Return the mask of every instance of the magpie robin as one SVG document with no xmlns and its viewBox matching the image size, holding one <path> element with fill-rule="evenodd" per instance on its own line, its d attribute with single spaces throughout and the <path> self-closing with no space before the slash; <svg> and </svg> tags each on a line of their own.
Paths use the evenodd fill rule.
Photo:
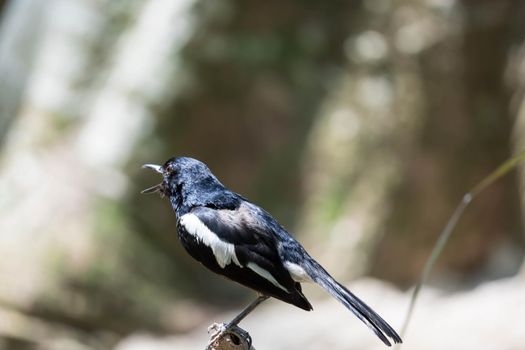
<svg viewBox="0 0 525 350">
<path fill-rule="evenodd" d="M 351 311 L 375 333 L 386 345 L 390 346 L 390 338 L 396 343 L 402 343 L 401 339 L 392 327 L 367 305 L 337 281 L 318 263 L 305 250 L 268 212 L 228 189 L 215 177 L 204 163 L 188 157 L 174 157 L 162 165 L 146 164 L 142 167 L 152 169 L 163 175 L 163 182 L 141 192 L 144 193 L 158 193 L 169 198 L 177 218 L 178 237 L 189 254 L 209 269 L 258 292 L 260 296 L 233 320 L 223 328 L 223 334 L 237 324 L 258 305 L 269 297 L 273 297 L 308 311 L 313 307 L 301 291 L 301 282 L 314 282 L 318 284 Z"/>
</svg>

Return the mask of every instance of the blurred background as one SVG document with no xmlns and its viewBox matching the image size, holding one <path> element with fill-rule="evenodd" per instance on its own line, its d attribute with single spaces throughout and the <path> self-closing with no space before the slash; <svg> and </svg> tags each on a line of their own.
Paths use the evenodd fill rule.
<svg viewBox="0 0 525 350">
<path fill-rule="evenodd" d="M 206 162 L 224 184 L 267 209 L 338 279 L 349 286 L 399 330 L 407 310 L 409 294 L 439 234 L 461 197 L 506 159 L 525 148 L 525 0 L 358 0 L 354 1 L 154 0 L 0 0 L 0 349 L 201 349 L 206 345 L 206 327 L 214 321 L 226 321 L 253 298 L 253 293 L 206 271 L 182 250 L 176 237 L 175 218 L 167 201 L 138 193 L 159 181 L 157 174 L 139 169 L 143 163 L 162 163 L 173 155 L 191 156 Z M 405 349 L 522 349 L 525 343 L 524 211 L 523 177 L 514 171 L 477 197 L 460 222 L 423 294 L 405 339 Z M 382 349 L 382 343 L 346 310 L 315 287 L 305 287 L 316 311 L 310 314 L 276 301 L 267 302 L 241 325 L 252 333 L 257 349 Z"/>
</svg>

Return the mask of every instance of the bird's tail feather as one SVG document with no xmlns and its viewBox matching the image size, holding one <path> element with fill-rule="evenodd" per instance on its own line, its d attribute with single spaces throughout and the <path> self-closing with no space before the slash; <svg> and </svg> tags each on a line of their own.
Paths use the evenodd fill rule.
<svg viewBox="0 0 525 350">
<path fill-rule="evenodd" d="M 312 279 L 351 311 L 375 333 L 388 347 L 392 345 L 387 337 L 391 338 L 396 343 L 401 343 L 402 341 L 400 337 L 392 327 L 380 316 L 361 300 L 333 278 L 329 274 L 323 267 L 310 257 L 307 257 L 303 267 Z"/>
</svg>

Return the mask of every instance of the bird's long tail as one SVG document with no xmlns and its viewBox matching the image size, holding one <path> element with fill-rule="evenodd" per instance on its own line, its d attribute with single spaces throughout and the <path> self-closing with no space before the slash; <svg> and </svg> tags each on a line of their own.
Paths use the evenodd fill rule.
<svg viewBox="0 0 525 350">
<path fill-rule="evenodd" d="M 396 332 L 386 321 L 361 300 L 333 278 L 322 266 L 310 257 L 308 255 L 304 260 L 303 267 L 312 279 L 351 311 L 375 333 L 387 346 L 392 346 L 388 338 L 391 338 L 396 343 L 403 343 L 400 337 Z"/>
</svg>

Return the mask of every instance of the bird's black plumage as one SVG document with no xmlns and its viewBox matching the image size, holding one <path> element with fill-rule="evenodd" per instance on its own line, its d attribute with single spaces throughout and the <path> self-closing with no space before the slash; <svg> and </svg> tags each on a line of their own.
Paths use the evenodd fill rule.
<svg viewBox="0 0 525 350">
<path fill-rule="evenodd" d="M 255 290 L 264 295 L 273 297 L 294 305 L 305 310 L 312 310 L 312 306 L 301 291 L 301 282 L 313 281 L 320 285 L 370 327 L 385 344 L 390 346 L 389 337 L 396 343 L 402 342 L 399 335 L 375 312 L 347 289 L 332 278 L 278 222 L 266 211 L 226 188 L 211 172 L 203 162 L 187 157 L 178 157 L 168 160 L 163 166 L 145 165 L 163 174 L 163 183 L 144 191 L 147 192 L 158 192 L 168 197 L 177 217 L 178 236 L 183 246 L 192 257 L 214 272 Z"/>
</svg>

